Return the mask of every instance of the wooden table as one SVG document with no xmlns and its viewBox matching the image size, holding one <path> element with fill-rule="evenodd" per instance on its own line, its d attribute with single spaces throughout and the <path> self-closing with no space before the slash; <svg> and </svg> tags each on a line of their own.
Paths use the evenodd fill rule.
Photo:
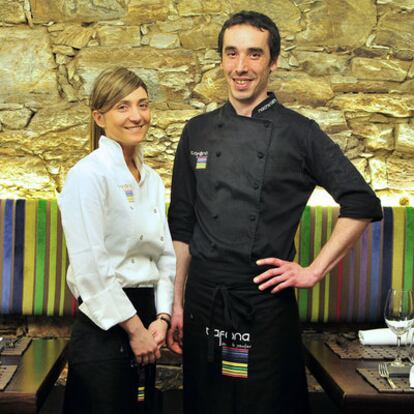
<svg viewBox="0 0 414 414">
<path fill-rule="evenodd" d="M 4 391 L 0 391 L 0 414 L 16 414 L 37 413 L 57 379 L 65 363 L 65 349 L 68 341 L 63 339 L 33 339 L 28 348 L 23 355 L 19 357 L 3 356 L 1 360 L 3 364 L 18 364 L 18 368 L 12 379 Z"/>
<path fill-rule="evenodd" d="M 364 379 L 361 375 L 356 372 L 356 368 L 366 368 L 377 369 L 378 365 L 378 361 L 369 360 L 350 360 L 340 359 L 325 343 L 324 339 L 313 336 L 306 337 L 306 334 L 303 338 L 306 362 L 309 369 L 324 389 L 328 396 L 330 397 L 343 413 L 362 414 L 374 413 L 377 414 L 401 412 L 409 413 L 414 412 L 414 394 L 402 393 L 380 393 Z"/>
</svg>

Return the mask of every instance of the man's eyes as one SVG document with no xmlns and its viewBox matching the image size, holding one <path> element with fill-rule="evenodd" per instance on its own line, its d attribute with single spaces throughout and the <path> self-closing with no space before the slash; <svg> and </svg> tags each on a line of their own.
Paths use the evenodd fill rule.
<svg viewBox="0 0 414 414">
<path fill-rule="evenodd" d="M 259 59 L 262 55 L 262 53 L 260 52 L 254 52 L 250 53 L 250 56 L 254 59 Z"/>
</svg>

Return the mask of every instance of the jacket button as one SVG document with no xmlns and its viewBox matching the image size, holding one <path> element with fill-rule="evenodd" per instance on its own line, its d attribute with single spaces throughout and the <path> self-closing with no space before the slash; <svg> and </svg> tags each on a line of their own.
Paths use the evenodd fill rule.
<svg viewBox="0 0 414 414">
<path fill-rule="evenodd" d="M 255 221 L 256 220 L 256 216 L 252 214 L 251 216 L 250 214 L 250 221 Z"/>
<path fill-rule="evenodd" d="M 264 125 L 265 128 L 269 128 L 270 124 L 270 122 L 265 122 Z"/>
<path fill-rule="evenodd" d="M 219 218 L 218 217 L 218 215 L 216 212 L 215 215 L 214 213 L 212 217 L 215 219 Z"/>
<path fill-rule="evenodd" d="M 141 240 L 143 240 L 143 235 L 142 235 L 138 238 Z"/>
<path fill-rule="evenodd" d="M 216 152 L 216 157 L 220 157 L 221 156 L 221 152 L 219 151 Z"/>
<path fill-rule="evenodd" d="M 164 237 L 161 236 L 160 240 L 163 241 L 164 241 Z"/>
<path fill-rule="evenodd" d="M 257 155 L 259 159 L 262 159 L 264 156 L 265 155 L 261 152 L 258 152 Z"/>
<path fill-rule="evenodd" d="M 212 248 L 216 248 L 216 246 L 217 246 L 215 242 L 211 242 L 210 244 Z"/>
<path fill-rule="evenodd" d="M 157 213 L 157 209 L 154 208 L 153 212 L 156 214 Z"/>
<path fill-rule="evenodd" d="M 134 264 L 135 263 L 135 259 L 131 259 L 131 263 Z"/>
<path fill-rule="evenodd" d="M 259 184 L 257 183 L 255 183 L 254 182 L 253 187 L 255 190 L 259 189 Z"/>
</svg>

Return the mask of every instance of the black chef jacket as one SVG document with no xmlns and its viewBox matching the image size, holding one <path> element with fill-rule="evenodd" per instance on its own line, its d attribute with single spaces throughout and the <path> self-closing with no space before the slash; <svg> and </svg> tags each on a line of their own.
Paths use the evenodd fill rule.
<svg viewBox="0 0 414 414">
<path fill-rule="evenodd" d="M 315 122 L 279 104 L 271 92 L 266 99 L 254 109 L 251 117 L 239 116 L 229 102 L 217 110 L 196 117 L 190 120 L 184 128 L 175 158 L 169 222 L 172 238 L 189 244 L 192 258 L 242 266 L 251 265 L 259 258 L 276 257 L 291 261 L 295 255 L 294 236 L 304 208 L 316 184 L 324 187 L 340 206 L 340 217 L 382 219 L 382 213 L 380 201 L 350 161 L 345 157 L 340 149 L 318 126 Z"/>
</svg>

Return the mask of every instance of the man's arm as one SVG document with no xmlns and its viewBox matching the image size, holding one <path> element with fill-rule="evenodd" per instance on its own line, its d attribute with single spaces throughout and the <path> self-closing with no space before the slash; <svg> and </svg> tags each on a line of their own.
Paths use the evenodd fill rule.
<svg viewBox="0 0 414 414">
<path fill-rule="evenodd" d="M 308 267 L 303 267 L 294 262 L 285 261 L 277 258 L 265 258 L 257 261 L 257 265 L 272 265 L 277 267 L 268 270 L 254 278 L 254 282 L 258 284 L 259 290 L 272 288 L 271 292 L 275 293 L 288 287 L 303 288 L 311 288 L 323 278 L 346 254 L 352 246 L 359 238 L 369 223 L 371 219 L 356 219 L 344 217 L 338 219 L 330 238 L 323 247 L 318 255 Z"/>
<path fill-rule="evenodd" d="M 167 336 L 167 343 L 169 348 L 174 352 L 181 354 L 182 350 L 183 324 L 183 308 L 184 290 L 190 264 L 191 260 L 191 255 L 189 251 L 189 245 L 186 243 L 178 241 L 173 241 L 173 244 L 176 256 L 177 263 L 176 268 L 176 274 L 174 288 L 173 312 L 171 320 L 171 327 Z"/>
</svg>

